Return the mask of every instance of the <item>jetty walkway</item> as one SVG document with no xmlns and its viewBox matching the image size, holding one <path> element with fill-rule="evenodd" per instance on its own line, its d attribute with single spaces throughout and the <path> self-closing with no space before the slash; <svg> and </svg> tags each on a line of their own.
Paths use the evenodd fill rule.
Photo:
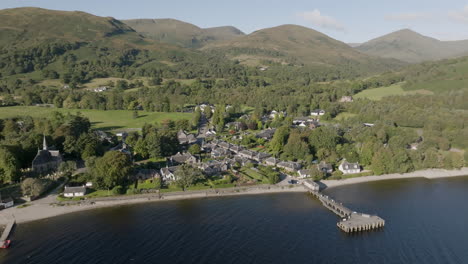
<svg viewBox="0 0 468 264">
<path fill-rule="evenodd" d="M 0 238 L 0 245 L 3 245 L 8 238 L 13 229 L 14 225 L 15 227 L 16 221 L 13 219 L 12 218 L 7 224 Z"/>
<path fill-rule="evenodd" d="M 318 198 L 322 205 L 340 217 L 341 221 L 337 223 L 337 226 L 343 231 L 347 233 L 357 232 L 371 230 L 380 228 L 385 225 L 385 221 L 377 215 L 372 215 L 361 213 L 355 212 L 328 196 L 321 193 L 320 188 L 318 184 L 311 181 L 306 181 L 302 184 L 309 190 L 309 192 L 313 195 Z"/>
</svg>

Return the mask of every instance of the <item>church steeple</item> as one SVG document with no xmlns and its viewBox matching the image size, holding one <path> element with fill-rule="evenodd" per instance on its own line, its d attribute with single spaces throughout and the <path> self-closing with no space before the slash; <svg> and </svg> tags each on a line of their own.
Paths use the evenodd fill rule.
<svg viewBox="0 0 468 264">
<path fill-rule="evenodd" d="M 43 150 L 48 150 L 48 148 L 45 135 L 43 137 Z"/>
</svg>

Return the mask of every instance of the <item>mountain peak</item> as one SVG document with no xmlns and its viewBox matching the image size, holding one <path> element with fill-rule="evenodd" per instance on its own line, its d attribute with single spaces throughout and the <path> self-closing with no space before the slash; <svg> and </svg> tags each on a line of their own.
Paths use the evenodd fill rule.
<svg viewBox="0 0 468 264">
<path fill-rule="evenodd" d="M 446 42 L 429 37 L 423 35 L 410 29 L 402 29 L 371 40 L 363 44 L 359 45 L 356 49 L 362 52 L 370 55 L 396 59 L 412 63 L 416 63 L 424 61 L 441 59 L 454 57 L 462 54 L 468 52 L 468 47 L 464 41 Z"/>
</svg>

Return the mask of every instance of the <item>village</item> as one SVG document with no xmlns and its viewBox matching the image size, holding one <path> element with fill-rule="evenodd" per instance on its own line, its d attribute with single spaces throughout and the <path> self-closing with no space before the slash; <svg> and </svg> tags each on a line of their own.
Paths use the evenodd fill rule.
<svg viewBox="0 0 468 264">
<path fill-rule="evenodd" d="M 304 179 L 308 179 L 317 181 L 331 176 L 336 169 L 341 174 L 355 174 L 363 171 L 358 163 L 347 162 L 344 158 L 337 167 L 325 161 L 282 160 L 279 156 L 268 152 L 263 146 L 271 142 L 278 128 L 266 127 L 262 130 L 247 130 L 244 120 L 248 120 L 250 116 L 244 113 L 238 118 L 224 125 L 225 129 L 221 131 L 212 122 L 211 114 L 215 113 L 216 106 L 208 104 L 201 104 L 194 107 L 202 113 L 196 132 L 188 132 L 181 128 L 177 133 L 177 138 L 179 145 L 179 151 L 175 154 L 167 157 L 155 166 L 149 166 L 143 161 L 135 161 L 133 156 L 135 152 L 127 142 L 128 132 L 124 131 L 113 134 L 100 130 L 94 130 L 94 134 L 104 142 L 114 142 L 109 151 L 116 151 L 127 155 L 134 163 L 134 168 L 128 176 L 129 186 L 135 182 L 135 186 L 141 186 L 138 191 L 132 190 L 133 194 L 157 191 L 165 186 L 169 188 L 177 185 L 177 171 L 184 166 L 200 172 L 204 177 L 191 183 L 197 186 L 186 186 L 185 190 L 195 189 L 243 186 L 250 186 L 258 184 L 272 184 L 289 185 L 302 183 Z M 27 173 L 53 179 L 57 179 L 63 176 L 63 167 L 68 163 L 60 151 L 49 147 L 44 135 L 42 147 L 38 151 L 30 169 Z M 80 165 L 70 174 L 68 179 L 60 183 L 62 187 L 58 191 L 64 191 L 58 196 L 66 199 L 81 199 L 86 197 L 97 190 L 92 180 L 81 182 L 73 179 L 88 171 L 83 162 L 73 161 Z M 291 128 L 313 130 L 323 125 L 320 121 L 320 117 L 324 115 L 325 111 L 321 109 L 311 111 L 310 116 L 293 118 L 290 124 Z M 288 115 L 285 111 L 278 111 L 272 110 L 261 117 L 261 124 L 284 118 Z M 14 199 L 10 197 L 3 197 L 2 204 L 5 208 L 13 206 Z M 253 144 L 243 145 L 243 138 L 249 138 L 254 140 Z M 27 197 L 26 201 L 33 201 L 37 197 Z M 108 192 L 103 196 L 118 194 Z M 225 111 L 233 106 L 227 105 Z"/>
<path fill-rule="evenodd" d="M 203 115 L 196 133 L 191 133 L 181 129 L 176 135 L 180 146 L 180 151 L 173 155 L 166 157 L 160 168 L 136 168 L 129 179 L 142 183 L 158 182 L 162 186 L 173 186 L 177 181 L 177 171 L 184 165 L 199 171 L 205 176 L 204 180 L 218 185 L 203 185 L 203 179 L 198 185 L 208 188 L 219 187 L 249 186 L 257 184 L 278 184 L 282 185 L 301 184 L 305 179 L 316 180 L 324 179 L 332 175 L 336 168 L 342 174 L 355 174 L 363 171 L 358 163 L 351 163 L 343 159 L 335 169 L 331 163 L 315 160 L 309 165 L 303 161 L 282 160 L 278 157 L 269 153 L 265 150 L 261 151 L 241 144 L 242 137 L 254 137 L 264 144 L 270 142 L 274 136 L 277 128 L 267 128 L 258 132 L 242 130 L 242 122 L 235 121 L 225 124 L 226 132 L 217 132 L 215 126 Z M 61 156 L 55 151 L 48 150 L 44 141 L 44 149 L 39 152 L 33 164 L 33 170 L 42 171 L 57 168 L 62 160 Z M 299 117 L 292 120 L 291 127 L 301 129 L 314 129 L 321 126 L 320 119 L 325 113 L 321 108 L 311 112 L 310 117 Z M 94 185 L 91 181 L 78 186 L 65 186 L 63 193 L 64 198 L 84 197 Z M 126 140 L 128 133 L 123 132 L 115 134 L 119 138 L 119 142 L 112 150 L 121 152 L 131 157 L 133 152 Z M 274 120 L 280 116 L 284 118 L 287 114 L 283 111 L 272 111 L 262 117 L 262 122 Z M 205 114 L 208 107 L 214 114 L 215 105 L 201 104 L 195 107 Z M 109 134 L 98 130 L 99 137 L 109 138 Z M 242 115 L 238 120 L 249 119 L 249 115 Z M 147 189 L 141 191 L 152 192 Z M 227 105 L 226 109 L 232 106 Z"/>
</svg>

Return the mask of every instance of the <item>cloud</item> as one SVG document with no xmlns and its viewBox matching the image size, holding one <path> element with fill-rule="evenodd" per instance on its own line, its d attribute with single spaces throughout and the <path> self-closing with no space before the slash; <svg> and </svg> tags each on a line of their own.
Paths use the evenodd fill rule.
<svg viewBox="0 0 468 264">
<path fill-rule="evenodd" d="M 339 31 L 345 31 L 345 27 L 339 22 L 331 16 L 323 15 L 321 13 L 318 9 L 314 9 L 313 11 L 309 11 L 303 12 L 297 14 L 298 17 L 317 26 L 328 29 L 331 29 Z"/>
<path fill-rule="evenodd" d="M 449 18 L 457 22 L 468 23 L 468 5 L 467 5 L 462 9 L 464 10 L 459 11 L 455 11 L 449 12 Z"/>
<path fill-rule="evenodd" d="M 421 13 L 415 12 L 411 12 L 409 13 L 403 13 L 391 14 L 384 16 L 385 20 L 394 21 L 415 21 L 428 20 L 433 18 L 433 15 L 428 13 Z"/>
</svg>

